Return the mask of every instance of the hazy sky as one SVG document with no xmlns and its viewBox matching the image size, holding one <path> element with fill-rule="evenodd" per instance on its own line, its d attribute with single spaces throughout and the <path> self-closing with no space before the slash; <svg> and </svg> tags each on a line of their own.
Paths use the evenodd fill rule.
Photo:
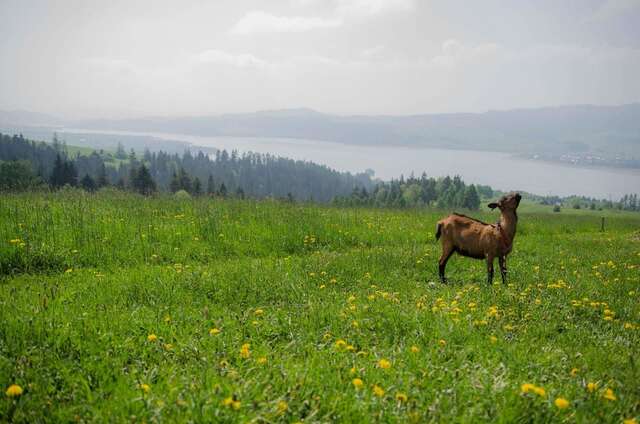
<svg viewBox="0 0 640 424">
<path fill-rule="evenodd" d="M 581 103 L 614 104 L 640 101 L 640 0 L 533 0 L 529 1 L 333 0 L 214 0 L 206 1 L 64 0 L 58 1 L 0 0 L 0 109 L 25 109 L 69 116 L 200 115 L 298 107 L 343 114 L 398 114 L 469 111 Z"/>
</svg>

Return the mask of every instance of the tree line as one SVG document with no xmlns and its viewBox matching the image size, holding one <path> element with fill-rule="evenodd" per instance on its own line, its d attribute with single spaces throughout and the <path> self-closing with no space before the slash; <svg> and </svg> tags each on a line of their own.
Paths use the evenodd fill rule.
<svg viewBox="0 0 640 424">
<path fill-rule="evenodd" d="M 372 191 L 363 187 L 353 190 L 349 196 L 334 198 L 334 204 L 354 206 L 360 205 L 382 207 L 410 207 L 433 206 L 441 208 L 464 208 L 474 210 L 479 209 L 481 197 L 489 198 L 493 195 L 493 191 L 489 186 L 473 185 L 468 185 L 464 183 L 460 176 L 435 178 L 429 177 L 424 172 L 421 177 L 417 178 L 413 176 L 376 184 Z"/>
<path fill-rule="evenodd" d="M 161 191 L 175 192 L 183 190 L 193 195 L 207 194 L 224 196 L 233 195 L 261 198 L 268 197 L 327 202 L 337 196 L 343 196 L 360 187 L 371 189 L 374 184 L 369 173 L 353 174 L 346 172 L 339 172 L 312 162 L 288 159 L 267 154 L 219 151 L 212 157 L 200 151 L 194 154 L 187 150 L 181 155 L 146 150 L 140 156 L 132 150 L 126 153 L 121 145 L 114 153 L 100 150 L 88 153 L 69 147 L 55 135 L 51 144 L 26 139 L 21 135 L 0 134 L 0 156 L 1 166 L 0 190 L 19 190 L 37 186 L 48 186 L 53 189 L 68 185 L 92 191 L 108 185 L 145 194 Z"/>
</svg>

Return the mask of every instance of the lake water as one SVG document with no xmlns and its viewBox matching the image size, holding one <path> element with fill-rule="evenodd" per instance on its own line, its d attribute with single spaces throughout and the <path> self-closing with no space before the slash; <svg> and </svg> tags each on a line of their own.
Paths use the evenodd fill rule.
<svg viewBox="0 0 640 424">
<path fill-rule="evenodd" d="M 177 134 L 79 130 L 66 128 L 65 132 L 82 133 L 92 133 L 148 136 L 169 140 L 181 140 L 195 145 L 222 149 L 266 153 L 296 159 L 312 161 L 342 171 L 361 172 L 369 168 L 374 170 L 376 177 L 386 180 L 413 173 L 418 177 L 424 170 L 429 176 L 460 175 L 464 181 L 488 185 L 503 191 L 520 190 L 542 195 L 554 195 L 565 196 L 574 194 L 615 200 L 628 193 L 640 193 L 640 170 L 593 167 L 584 167 L 516 158 L 507 153 L 404 147 L 385 147 L 357 146 L 321 141 L 278 138 L 230 137 L 207 137 Z"/>
</svg>

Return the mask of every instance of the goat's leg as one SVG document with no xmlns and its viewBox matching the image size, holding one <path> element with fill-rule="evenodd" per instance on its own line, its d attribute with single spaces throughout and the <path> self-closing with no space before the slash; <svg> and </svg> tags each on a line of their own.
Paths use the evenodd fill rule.
<svg viewBox="0 0 640 424">
<path fill-rule="evenodd" d="M 494 273 L 494 266 L 493 264 L 494 260 L 494 256 L 490 255 L 487 255 L 487 275 L 488 283 L 492 285 Z"/>
<path fill-rule="evenodd" d="M 451 256 L 454 252 L 453 247 L 443 245 L 443 251 L 441 256 L 439 260 L 439 276 L 442 283 L 446 283 L 445 270 L 447 262 Z"/>
<path fill-rule="evenodd" d="M 502 280 L 503 284 L 506 284 L 507 274 L 506 256 L 499 256 L 499 263 Z"/>
</svg>

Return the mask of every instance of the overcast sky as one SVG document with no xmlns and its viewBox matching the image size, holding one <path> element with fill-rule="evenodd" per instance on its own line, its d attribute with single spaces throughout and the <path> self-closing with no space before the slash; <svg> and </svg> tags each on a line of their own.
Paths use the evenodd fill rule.
<svg viewBox="0 0 640 424">
<path fill-rule="evenodd" d="M 200 115 L 300 107 L 341 114 L 401 114 L 476 111 L 569 104 L 616 104 L 640 101 L 640 0 L 433 1 L 429 0 L 225 0 L 196 1 L 72 0 L 58 1 L 0 0 L 0 109 L 24 109 L 71 117 L 130 117 L 148 115 Z"/>
</svg>

